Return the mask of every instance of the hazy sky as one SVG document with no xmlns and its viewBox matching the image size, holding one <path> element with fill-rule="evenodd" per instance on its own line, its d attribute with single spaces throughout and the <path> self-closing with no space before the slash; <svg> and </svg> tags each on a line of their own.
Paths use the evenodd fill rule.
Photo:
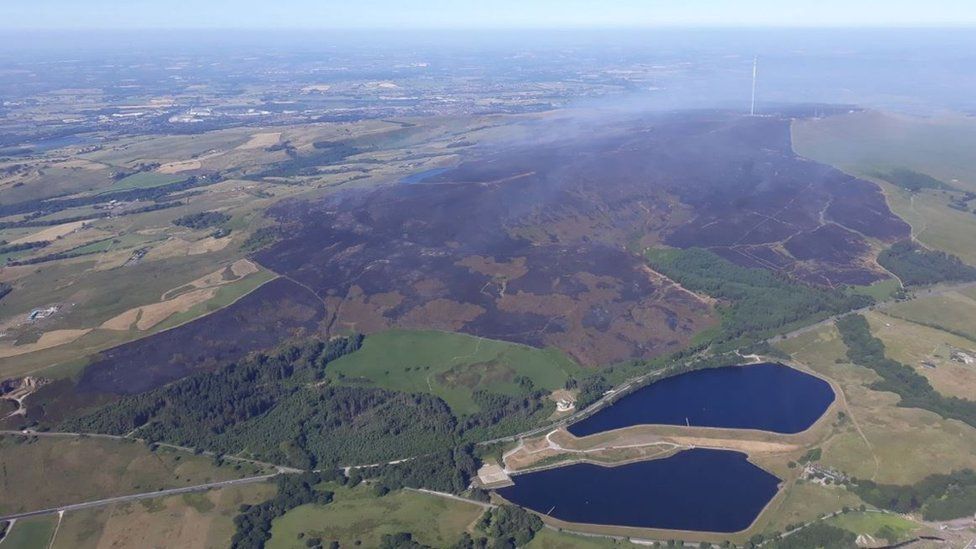
<svg viewBox="0 0 976 549">
<path fill-rule="evenodd" d="M 0 28 L 13 29 L 50 28 L 92 29 L 97 28 L 486 28 L 706 26 L 907 26 L 976 25 L 976 1 L 972 0 L 0 0 Z"/>
</svg>

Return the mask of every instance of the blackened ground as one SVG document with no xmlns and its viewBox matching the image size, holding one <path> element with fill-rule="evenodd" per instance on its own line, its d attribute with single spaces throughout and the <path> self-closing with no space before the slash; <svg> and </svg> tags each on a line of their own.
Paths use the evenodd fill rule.
<svg viewBox="0 0 976 549">
<path fill-rule="evenodd" d="M 272 347 L 302 330 L 315 333 L 324 315 L 322 304 L 306 289 L 285 279 L 276 279 L 264 285 L 227 308 L 170 330 L 114 348 L 103 353 L 85 369 L 77 387 L 78 392 L 125 394 L 139 393 L 165 384 L 201 370 L 205 370 L 240 358 L 251 351 Z"/>
</svg>

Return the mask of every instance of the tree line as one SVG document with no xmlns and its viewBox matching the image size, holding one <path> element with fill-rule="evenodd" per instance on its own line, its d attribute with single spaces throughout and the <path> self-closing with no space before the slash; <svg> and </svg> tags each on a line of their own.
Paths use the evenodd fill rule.
<svg viewBox="0 0 976 549">
<path fill-rule="evenodd" d="M 741 267 L 705 249 L 692 248 L 684 250 L 670 249 L 653 249 L 646 254 L 647 259 L 654 268 L 691 291 L 701 292 L 729 303 L 719 308 L 722 317 L 721 332 L 712 339 L 713 344 L 731 342 L 731 348 L 751 343 L 772 334 L 777 330 L 802 321 L 814 321 L 869 305 L 874 302 L 870 297 L 861 295 L 847 295 L 838 290 L 812 287 L 785 276 L 762 269 Z"/>
<path fill-rule="evenodd" d="M 474 397 L 481 409 L 474 414 L 456 417 L 446 403 L 435 395 L 333 384 L 325 378 L 325 370 L 331 362 L 362 347 L 362 335 L 323 342 L 312 339 L 289 343 L 271 353 L 257 353 L 213 371 L 198 373 L 145 393 L 127 396 L 84 415 L 66 420 L 60 428 L 70 431 L 122 434 L 137 430 L 139 436 L 151 442 L 162 441 L 224 453 L 236 453 L 245 450 L 264 460 L 306 469 L 382 462 L 450 450 L 464 443 L 477 441 L 498 434 L 512 434 L 534 426 L 552 411 L 545 392 L 529 387 L 530 393 L 516 396 L 476 391 Z"/>
<path fill-rule="evenodd" d="M 872 369 L 882 378 L 869 386 L 874 390 L 891 392 L 899 395 L 900 400 L 897 406 L 919 408 L 933 412 L 946 419 L 956 419 L 976 428 L 976 401 L 944 396 L 936 391 L 924 376 L 920 375 L 912 368 L 886 357 L 884 343 L 872 335 L 866 319 L 861 315 L 848 315 L 837 320 L 835 324 L 847 348 L 847 357 L 854 363 Z"/>
<path fill-rule="evenodd" d="M 939 251 L 927 249 L 909 240 L 905 240 L 894 244 L 879 255 L 878 261 L 880 265 L 897 276 L 905 286 L 915 286 L 954 281 L 971 281 L 976 280 L 976 268 L 966 265 L 956 256 Z"/>
</svg>

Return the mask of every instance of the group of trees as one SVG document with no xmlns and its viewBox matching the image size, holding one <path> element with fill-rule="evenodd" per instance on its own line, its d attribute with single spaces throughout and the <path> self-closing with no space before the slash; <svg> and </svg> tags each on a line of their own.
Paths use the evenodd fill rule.
<svg viewBox="0 0 976 549">
<path fill-rule="evenodd" d="M 721 332 L 715 342 L 735 341 L 736 347 L 764 337 L 779 329 L 804 320 L 816 320 L 871 304 L 874 300 L 864 295 L 846 295 L 840 291 L 809 286 L 784 276 L 762 269 L 741 267 L 707 250 L 693 248 L 685 250 L 667 249 L 655 249 L 648 252 L 647 258 L 655 269 L 692 291 L 701 292 L 729 303 L 721 311 L 723 318 Z"/>
<path fill-rule="evenodd" d="M 907 286 L 913 286 L 931 284 L 950 281 L 971 281 L 976 280 L 976 268 L 966 265 L 956 256 L 939 251 L 929 250 L 909 240 L 905 240 L 894 244 L 879 255 L 878 262 L 886 269 L 894 274 Z"/>
<path fill-rule="evenodd" d="M 188 214 L 172 220 L 173 224 L 193 229 L 203 229 L 217 226 L 226 222 L 232 217 L 222 212 L 212 211 L 198 212 L 200 213 Z"/>
<path fill-rule="evenodd" d="M 513 549 L 527 545 L 544 526 L 542 520 L 536 515 L 516 506 L 510 505 L 501 505 L 491 509 L 482 515 L 477 524 L 477 531 L 485 535 L 476 539 L 466 534 L 455 546 L 456 549 L 470 549 L 491 547 L 495 549 Z"/>
<path fill-rule="evenodd" d="M 879 484 L 872 481 L 862 480 L 855 482 L 851 488 L 862 500 L 877 507 L 901 513 L 911 513 L 921 511 L 925 520 L 948 520 L 973 515 L 976 511 L 976 472 L 969 469 L 965 469 L 947 474 L 936 474 L 928 476 L 914 484 L 904 485 Z"/>
<path fill-rule="evenodd" d="M 36 212 L 47 215 L 72 208 L 106 203 L 112 200 L 123 202 L 139 200 L 158 200 L 172 193 L 183 191 L 191 188 L 209 185 L 216 183 L 220 180 L 219 176 L 203 177 L 191 176 L 185 180 L 177 182 L 153 187 L 129 189 L 90 195 L 75 196 L 69 198 L 57 197 L 32 200 L 8 204 L 0 204 L 0 217 Z"/>
<path fill-rule="evenodd" d="M 36 241 L 17 244 L 8 244 L 4 243 L 4 245 L 0 246 L 0 254 L 5 254 L 14 253 L 20 251 L 42 248 L 50 245 L 51 241 L 43 241 Z"/>
<path fill-rule="evenodd" d="M 946 189 L 950 187 L 941 181 L 926 174 L 903 168 L 899 168 L 884 172 L 877 172 L 873 175 L 897 186 L 913 192 L 917 192 L 924 189 Z"/>
<path fill-rule="evenodd" d="M 499 434 L 510 434 L 533 426 L 548 413 L 545 392 L 528 387 L 529 395 L 512 396 L 478 391 L 473 395 L 481 410 L 458 418 L 441 398 L 425 393 L 408 393 L 377 388 L 337 385 L 326 380 L 325 370 L 330 362 L 361 347 L 363 336 L 322 341 L 311 339 L 286 345 L 271 353 L 257 353 L 213 371 L 198 373 L 145 393 L 127 396 L 83 416 L 66 420 L 60 428 L 73 431 L 123 434 L 138 429 L 138 435 L 151 442 L 167 442 L 224 453 L 236 453 L 245 449 L 263 460 L 307 469 L 382 462 L 412 456 L 424 456 L 446 451 L 448 466 L 440 469 L 452 471 L 445 478 L 426 471 L 429 487 L 451 491 L 463 490 L 474 467 L 472 458 L 463 460 L 455 447 Z M 387 476 L 389 488 L 413 484 Z"/>
<path fill-rule="evenodd" d="M 422 488 L 458 494 L 466 490 L 477 469 L 477 462 L 473 452 L 475 447 L 469 443 L 455 448 L 413 458 L 399 463 L 355 470 L 357 474 L 370 479 L 376 488 L 376 493 L 381 494 L 406 487 L 413 488 Z"/>
<path fill-rule="evenodd" d="M 266 542 L 271 536 L 272 521 L 294 508 L 304 504 L 313 503 L 322 505 L 330 503 L 334 496 L 333 492 L 314 489 L 323 479 L 316 473 L 303 473 L 276 476 L 277 494 L 271 499 L 256 505 L 242 505 L 239 513 L 234 519 L 236 531 L 231 541 L 231 549 L 263 549 Z"/>
<path fill-rule="evenodd" d="M 872 335 L 866 319 L 860 315 L 848 315 L 837 320 L 836 325 L 847 348 L 847 356 L 853 363 L 873 369 L 882 379 L 870 385 L 872 389 L 894 393 L 900 396 L 899 406 L 919 408 L 931 411 L 947 419 L 957 419 L 976 428 L 976 402 L 955 397 L 946 397 L 936 391 L 924 376 L 920 375 L 912 368 L 886 357 L 884 343 Z"/>
</svg>

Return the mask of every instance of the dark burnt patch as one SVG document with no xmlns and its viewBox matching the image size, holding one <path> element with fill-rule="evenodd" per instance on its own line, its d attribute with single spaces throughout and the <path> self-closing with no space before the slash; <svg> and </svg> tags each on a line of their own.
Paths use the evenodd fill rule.
<svg viewBox="0 0 976 549">
<path fill-rule="evenodd" d="M 181 326 L 105 351 L 86 367 L 76 388 L 79 393 L 133 394 L 158 387 L 198 371 L 211 369 L 242 357 L 249 352 L 272 347 L 302 331 L 314 334 L 325 314 L 321 302 L 306 289 L 285 279 L 275 279 L 226 308 Z"/>
</svg>

